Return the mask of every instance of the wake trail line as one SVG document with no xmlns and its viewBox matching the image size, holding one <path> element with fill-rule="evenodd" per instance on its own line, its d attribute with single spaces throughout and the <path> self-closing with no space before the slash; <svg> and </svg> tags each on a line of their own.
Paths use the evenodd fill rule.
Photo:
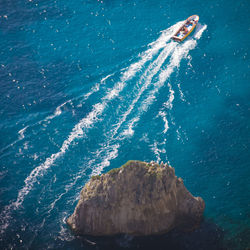
<svg viewBox="0 0 250 250">
<path fill-rule="evenodd" d="M 159 90 L 170 77 L 175 70 L 175 69 L 179 69 L 181 60 L 188 57 L 189 51 L 194 49 L 197 45 L 197 40 L 199 40 L 200 39 L 202 34 L 207 27 L 207 25 L 200 25 L 195 33 L 193 38 L 191 38 L 178 46 L 175 47 L 171 57 L 170 60 L 170 64 L 164 69 L 160 73 L 158 81 L 154 84 L 154 88 L 143 102 L 141 108 L 138 113 L 135 120 L 134 118 L 129 125 L 131 131 L 132 130 L 133 132 L 133 127 L 136 122 L 138 121 L 138 117 L 141 116 L 142 113 L 146 112 L 149 107 L 156 98 L 156 95 Z M 170 92 L 169 100 L 164 104 L 167 105 L 169 109 L 172 109 L 173 106 L 174 94 L 172 87 L 170 83 L 168 83 L 169 88 Z"/>
<path fill-rule="evenodd" d="M 94 169 L 91 175 L 99 174 L 102 170 L 105 167 L 109 166 L 109 164 L 110 160 L 115 158 L 117 156 L 118 150 L 120 146 L 119 144 L 116 144 L 112 146 L 112 150 L 110 150 L 110 145 L 113 140 L 115 135 L 117 134 L 119 129 L 126 120 L 127 117 L 131 112 L 143 93 L 151 83 L 153 76 L 157 74 L 159 71 L 162 65 L 171 53 L 175 47 L 177 43 L 171 42 L 167 44 L 166 43 L 163 50 L 159 55 L 148 67 L 145 71 L 143 75 L 140 77 L 139 82 L 144 81 L 145 81 L 136 97 L 132 102 L 127 110 L 119 121 L 115 127 L 111 132 L 111 135 L 109 140 L 106 146 L 100 150 L 99 150 L 94 154 L 100 156 L 100 155 L 104 150 L 108 151 L 108 156 L 104 158 L 106 159 L 101 164 L 101 165 Z"/>
<path fill-rule="evenodd" d="M 148 45 L 150 49 L 148 49 L 139 56 L 139 60 L 128 67 L 122 75 L 119 81 L 116 83 L 111 91 L 107 91 L 106 95 L 102 98 L 100 102 L 92 106 L 93 108 L 91 112 L 85 117 L 78 122 L 74 127 L 68 137 L 63 143 L 59 151 L 53 154 L 45 160 L 45 162 L 33 169 L 29 175 L 24 181 L 25 184 L 21 190 L 19 190 L 18 195 L 16 201 L 12 202 L 4 207 L 3 211 L 0 216 L 1 225 L 0 226 L 0 232 L 1 234 L 5 231 L 9 224 L 9 221 L 11 217 L 11 211 L 20 208 L 25 198 L 30 192 L 37 181 L 38 177 L 42 177 L 46 172 L 46 170 L 50 168 L 58 158 L 63 156 L 68 149 L 72 142 L 86 135 L 86 131 L 97 121 L 99 120 L 98 117 L 102 114 L 109 102 L 118 96 L 125 86 L 127 81 L 133 78 L 143 67 L 146 63 L 152 59 L 155 54 L 162 48 L 165 47 L 166 43 L 171 37 L 172 34 L 176 27 L 180 26 L 181 22 L 180 22 L 162 32 L 159 38 L 154 42 Z M 58 107 L 57 114 L 61 113 Z"/>
<path fill-rule="evenodd" d="M 159 55 L 156 60 L 153 61 L 145 71 L 143 75 L 140 78 L 139 82 L 144 80 L 145 83 L 140 90 L 139 94 L 132 102 L 132 103 L 122 117 L 115 128 L 110 132 L 110 136 L 108 142 L 103 143 L 103 146 L 93 153 L 95 158 L 90 160 L 86 165 L 87 167 L 77 173 L 73 183 L 67 185 L 63 194 L 58 197 L 52 205 L 53 209 L 57 201 L 71 189 L 73 188 L 77 181 L 81 179 L 86 170 L 91 168 L 98 158 L 104 159 L 100 163 L 96 165 L 95 169 L 92 168 L 92 172 L 90 176 L 97 175 L 101 173 L 106 166 L 107 168 L 110 164 L 110 161 L 118 156 L 118 151 L 120 147 L 120 144 L 116 142 L 117 143 L 112 144 L 114 141 L 114 137 L 118 132 L 119 129 L 133 109 L 135 104 L 139 99 L 144 91 L 151 82 L 154 75 L 158 73 L 162 65 L 168 56 L 172 53 L 171 59 L 169 64 L 167 65 L 166 70 L 162 70 L 157 84 L 155 89 L 153 89 L 144 103 L 143 107 L 136 118 L 132 119 L 132 121 L 129 125 L 130 130 L 128 134 L 133 134 L 133 129 L 134 123 L 138 122 L 141 115 L 143 111 L 147 110 L 148 107 L 155 98 L 154 96 L 159 89 L 167 80 L 173 72 L 175 68 L 179 68 L 181 60 L 187 57 L 190 50 L 196 47 L 197 43 L 193 38 L 191 41 L 187 41 L 183 44 L 177 46 L 177 43 L 172 42 L 165 44 L 165 48 L 163 50 Z M 168 100 L 164 104 L 164 106 L 171 110 L 173 108 L 174 92 L 169 82 L 168 85 L 170 94 Z M 195 39 L 199 40 L 203 32 L 207 27 L 206 25 L 202 26 L 201 25 L 197 27 L 197 30 L 194 35 Z M 159 114 L 163 119 L 165 123 L 164 130 L 163 132 L 166 133 L 169 127 L 165 112 L 159 113 Z M 104 156 L 102 156 L 102 152 L 106 152 Z M 74 201 L 80 197 L 76 196 L 74 200 Z M 158 154 L 159 154 L 160 150 L 157 150 Z M 121 134 L 126 134 L 125 131 Z M 160 155 L 156 158 L 159 159 Z"/>
<path fill-rule="evenodd" d="M 139 111 L 136 115 L 131 121 L 128 126 L 129 128 L 122 133 L 123 135 L 134 134 L 133 128 L 139 120 L 142 113 L 146 112 L 148 108 L 156 98 L 156 94 L 159 90 L 170 77 L 175 69 L 179 69 L 181 60 L 184 58 L 187 58 L 189 51 L 195 48 L 197 44 L 197 40 L 200 39 L 202 34 L 207 27 L 206 25 L 200 26 L 194 34 L 194 38 L 188 40 L 182 44 L 177 45 L 174 41 L 172 46 L 170 42 L 167 47 L 166 45 L 166 50 L 168 50 L 167 57 L 173 49 L 172 55 L 170 59 L 170 63 L 166 67 L 166 69 L 161 71 L 158 81 L 154 85 L 154 89 L 149 93 L 147 98 L 143 102 Z M 131 112 L 134 107 L 134 105 L 138 100 L 143 92 L 146 88 L 148 83 L 149 85 L 155 72 L 156 74 L 157 68 L 156 66 L 152 71 L 151 75 L 147 78 L 148 81 L 142 88 L 136 99 L 134 99 L 130 107 L 123 117 L 121 121 L 115 129 L 115 133 L 107 143 L 106 150 L 109 148 L 108 152 L 104 158 L 103 162 L 98 165 L 92 172 L 91 176 L 92 175 L 100 174 L 104 167 L 110 166 L 110 160 L 115 158 L 118 154 L 118 150 L 121 144 L 115 143 L 115 145 L 111 145 L 114 136 L 117 132 L 121 125 L 126 119 L 126 118 Z M 167 105 L 170 110 L 173 106 L 174 92 L 170 83 L 168 84 L 170 93 L 169 98 L 165 105 Z M 165 125 L 164 133 L 166 133 L 168 129 L 168 122 L 165 115 L 164 121 Z M 164 52 L 163 51 L 155 61 L 159 59 Z M 109 149 L 113 147 L 113 151 Z M 161 63 L 163 64 L 165 60 Z"/>
<path fill-rule="evenodd" d="M 109 139 L 106 147 L 101 149 L 101 152 L 96 152 L 98 155 L 105 150 L 108 151 L 103 161 L 99 164 L 97 166 L 92 172 L 91 175 L 97 175 L 101 173 L 104 168 L 110 165 L 110 160 L 111 160 L 117 157 L 120 144 L 116 143 L 115 145 L 111 145 L 112 141 L 114 140 L 114 136 L 117 134 L 119 129 L 126 120 L 128 116 L 132 111 L 134 109 L 135 105 L 141 97 L 143 93 L 148 87 L 152 82 L 152 78 L 157 74 L 165 61 L 177 45 L 175 42 L 171 42 L 167 44 L 166 44 L 164 49 L 163 50 L 159 55 L 156 60 L 152 62 L 146 70 L 144 74 L 140 77 L 139 82 L 143 81 L 144 80 L 145 81 L 135 99 L 134 99 L 129 107 L 120 120 L 117 124 L 117 125 L 112 132 L 111 135 L 110 139 Z"/>
</svg>

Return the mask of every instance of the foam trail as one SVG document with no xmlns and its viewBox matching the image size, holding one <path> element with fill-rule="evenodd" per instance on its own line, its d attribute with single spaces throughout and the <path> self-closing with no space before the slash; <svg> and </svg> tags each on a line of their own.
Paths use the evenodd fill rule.
<svg viewBox="0 0 250 250">
<path fill-rule="evenodd" d="M 157 114 L 160 116 L 161 116 L 164 122 L 164 131 L 163 132 L 164 134 L 168 131 L 169 127 L 168 121 L 166 116 L 167 116 L 166 112 L 161 111 Z"/>
<path fill-rule="evenodd" d="M 139 81 L 140 82 L 144 79 L 145 79 L 145 83 L 141 88 L 135 99 L 134 99 L 132 103 L 119 122 L 114 132 L 114 136 L 115 135 L 120 127 L 125 121 L 127 117 L 131 112 L 134 108 L 135 105 L 138 101 L 143 93 L 148 87 L 151 83 L 153 76 L 157 74 L 157 73 L 160 69 L 162 65 L 166 59 L 170 54 L 176 45 L 176 43 L 172 42 L 167 45 L 157 58 L 156 60 L 151 63 Z"/>
<path fill-rule="evenodd" d="M 78 123 L 75 126 L 68 137 L 63 143 L 59 151 L 46 159 L 44 163 L 32 170 L 28 177 L 24 181 L 25 185 L 18 193 L 17 200 L 13 202 L 6 206 L 1 214 L 1 219 L 4 223 L 1 227 L 1 231 L 4 231 L 8 226 L 9 212 L 14 209 L 18 209 L 21 205 L 23 203 L 24 199 L 32 189 L 37 180 L 38 177 L 42 177 L 48 168 L 60 157 L 64 154 L 74 140 L 81 138 L 84 134 L 83 130 L 91 127 L 94 122 L 98 120 L 98 116 L 102 114 L 104 110 L 108 103 L 118 95 L 123 89 L 127 81 L 134 77 L 137 72 L 141 70 L 145 63 L 152 59 L 152 58 L 159 50 L 165 46 L 167 41 L 171 38 L 173 32 L 177 27 L 181 25 L 181 21 L 163 32 L 157 40 L 149 45 L 149 49 L 148 49 L 139 56 L 139 61 L 130 65 L 127 69 L 123 74 L 119 82 L 115 84 L 114 88 L 105 95 L 101 100 L 101 101 L 93 106 L 93 110 L 84 118 Z M 56 115 L 60 114 L 62 106 L 59 106 L 52 117 Z"/>
<path fill-rule="evenodd" d="M 150 65 L 148 69 L 153 69 L 146 81 L 146 84 L 144 84 L 136 98 L 135 98 L 127 111 L 123 116 L 121 120 L 116 127 L 112 136 L 112 139 L 109 141 L 108 146 L 120 127 L 124 122 L 133 109 L 135 104 L 139 99 L 141 95 L 147 87 L 151 82 L 152 78 L 159 70 L 161 66 L 169 54 L 171 53 L 172 49 L 174 49 L 173 53 L 170 60 L 170 64 L 168 65 L 166 70 L 164 70 L 160 73 L 159 80 L 156 85 L 156 88 L 153 89 L 146 100 L 145 100 L 139 113 L 138 117 L 133 118 L 131 123 L 129 124 L 128 129 L 124 130 L 123 135 L 130 135 L 134 133 L 133 128 L 134 124 L 139 121 L 139 117 L 141 113 L 147 110 L 149 106 L 155 98 L 155 94 L 159 90 L 174 71 L 175 68 L 179 68 L 181 60 L 187 56 L 190 50 L 194 49 L 196 47 L 197 43 L 196 39 L 192 39 L 187 41 L 179 46 L 178 47 L 176 43 L 172 42 L 167 45 L 165 49 L 154 62 Z M 171 110 L 173 106 L 174 95 L 174 91 L 171 86 L 172 85 L 168 84 L 170 93 L 169 100 L 164 104 Z M 107 166 L 106 162 L 110 154 L 108 154 L 104 161 L 97 167 L 97 171 L 93 170 L 91 175 L 96 174 L 100 174 L 103 168 Z M 198 40 L 201 36 L 203 32 L 206 28 L 206 25 L 201 27 L 201 28 L 195 37 Z M 165 127 L 164 132 L 166 133 L 169 127 L 168 122 L 166 116 L 163 119 L 165 123 Z M 112 155 L 116 155 L 117 148 L 116 147 Z M 154 68 L 153 65 L 154 63 L 159 66 Z M 143 77 L 146 77 L 147 73 L 146 71 Z M 163 56 L 161 56 L 165 54 L 166 58 Z"/>
<path fill-rule="evenodd" d="M 172 49 L 174 49 L 173 53 L 170 60 L 170 64 L 168 65 L 166 70 L 164 70 L 160 73 L 159 80 L 155 86 L 157 86 L 150 93 L 148 97 L 144 102 L 140 111 L 138 115 L 134 118 L 132 120 L 128 126 L 128 129 L 124 130 L 123 135 L 131 135 L 134 133 L 133 128 L 134 124 L 139 121 L 139 117 L 141 113 L 147 110 L 149 106 L 155 98 L 155 95 L 163 85 L 173 72 L 175 68 L 179 68 L 181 60 L 187 57 L 189 51 L 195 48 L 197 44 L 197 40 L 191 39 L 193 40 L 186 41 L 183 45 L 177 46 L 175 42 L 174 45 L 169 44 L 166 48 L 166 50 L 169 53 L 165 55 L 168 56 Z M 149 83 L 151 83 L 152 78 L 158 71 L 158 67 L 155 67 L 149 76 L 145 85 L 144 84 L 136 99 L 134 99 L 127 112 L 123 116 L 122 120 L 118 124 L 112 137 L 115 135 L 122 124 L 126 119 L 126 118 L 131 112 L 134 107 L 134 105 L 138 100 L 143 92 L 147 87 Z M 168 84 L 170 95 L 168 101 L 163 104 L 169 109 L 172 109 L 173 105 L 174 95 L 174 91 L 169 82 Z M 160 68 L 163 62 L 167 59 L 165 58 L 162 63 L 161 59 L 163 59 L 164 52 L 162 52 L 156 60 L 151 64 L 158 64 Z M 197 35 L 194 37 L 198 40 L 207 26 L 203 25 L 198 31 Z M 165 128 L 163 132 L 166 133 L 169 128 L 168 122 L 165 114 L 163 118 L 165 124 Z M 102 170 L 100 167 L 98 172 L 99 174 Z M 152 69 L 153 67 L 148 66 Z"/>
<path fill-rule="evenodd" d="M 194 37 L 195 38 L 198 40 L 201 38 L 203 32 L 207 29 L 207 25 L 204 25 L 198 24 L 195 32 Z"/>
<path fill-rule="evenodd" d="M 156 156 L 156 162 L 158 162 L 158 164 L 161 160 L 160 156 L 161 150 L 156 146 L 158 146 L 156 140 L 153 145 L 151 147 L 152 150 Z"/>
<path fill-rule="evenodd" d="M 0 150 L 0 160 L 3 156 L 2 153 L 9 148 L 12 147 L 17 143 L 25 138 L 25 134 L 24 136 L 26 130 L 29 126 L 28 125 L 18 131 L 19 137 L 18 135 L 18 139 L 17 139 L 10 144 L 6 146 Z"/>
<path fill-rule="evenodd" d="M 166 138 L 163 140 L 164 141 L 160 143 L 155 140 L 154 141 L 154 142 L 151 146 L 150 144 L 151 149 L 153 152 L 156 158 L 156 162 L 160 163 L 163 159 L 161 158 L 161 154 L 162 154 L 166 155 L 166 151 L 165 147 L 163 147 L 166 144 Z M 164 148 L 160 149 L 160 147 L 162 147 Z"/>
<path fill-rule="evenodd" d="M 175 93 L 170 84 L 169 82 L 168 85 L 170 94 L 168 99 L 164 104 L 163 102 L 163 106 L 170 110 L 171 110 L 173 106 L 174 94 Z M 164 124 L 164 129 L 163 133 L 165 134 L 168 131 L 169 127 L 169 123 L 167 119 L 167 113 L 164 111 L 159 111 L 157 118 L 158 116 L 162 117 Z"/>
<path fill-rule="evenodd" d="M 18 131 L 19 136 L 19 140 L 20 140 L 24 139 L 25 135 L 24 137 L 24 132 L 25 132 L 28 126 L 25 126 L 24 128 Z"/>
<path fill-rule="evenodd" d="M 102 78 L 100 82 L 96 83 L 91 89 L 89 92 L 84 95 L 83 99 L 86 100 L 93 94 L 94 94 L 94 93 L 99 91 L 101 85 L 105 83 L 107 79 L 114 75 L 114 73 L 107 75 L 106 77 Z"/>
<path fill-rule="evenodd" d="M 107 155 L 101 163 L 97 165 L 97 167 L 92 171 L 91 176 L 94 175 L 99 175 L 106 166 L 107 168 L 110 164 L 110 161 L 118 156 L 118 150 L 120 146 L 120 144 L 115 144 L 110 147 L 109 143 L 105 149 L 107 149 Z M 102 151 L 104 151 L 103 149 Z"/>
<path fill-rule="evenodd" d="M 170 62 L 165 70 L 162 70 L 159 76 L 159 80 L 154 84 L 155 88 L 151 91 L 147 98 L 145 99 L 137 116 L 138 117 L 144 112 L 145 112 L 154 100 L 156 98 L 156 94 L 159 90 L 169 78 L 176 68 L 179 68 L 182 59 L 187 57 L 190 50 L 194 49 L 197 45 L 197 41 L 201 36 L 204 31 L 207 27 L 207 25 L 203 25 L 205 26 L 200 26 L 198 30 L 195 34 L 194 37 L 196 39 L 191 39 L 178 46 L 175 47 L 171 57 Z M 170 97 L 167 103 L 164 103 L 170 108 L 172 108 L 172 103 L 174 99 L 174 93 L 170 84 L 169 83 L 170 93 Z M 133 128 L 134 124 L 138 121 L 133 118 L 129 125 L 130 129 Z"/>
<path fill-rule="evenodd" d="M 177 84 L 178 87 L 180 98 L 183 102 L 186 101 L 183 93 L 181 89 L 180 83 Z"/>
<path fill-rule="evenodd" d="M 58 106 L 55 110 L 53 114 L 48 116 L 43 120 L 39 122 L 40 125 L 42 121 L 46 122 L 53 119 L 58 116 L 61 115 L 62 111 L 61 108 L 66 104 L 70 102 L 72 100 L 69 100 L 65 102 Z"/>
<path fill-rule="evenodd" d="M 108 143 L 107 147 L 102 150 L 103 151 L 110 148 L 109 146 L 113 137 L 117 134 L 118 130 L 121 126 L 126 120 L 127 117 L 131 112 L 143 93 L 151 83 L 153 77 L 160 69 L 162 65 L 166 59 L 171 53 L 176 45 L 176 43 L 172 42 L 168 44 L 166 44 L 164 49 L 157 58 L 156 60 L 151 63 L 145 72 L 139 80 L 140 83 L 144 78 L 145 82 L 145 83 L 142 87 L 137 95 L 137 96 L 129 107 L 116 126 L 112 133 L 111 139 Z M 105 167 L 109 166 L 110 162 L 110 160 L 116 158 L 118 154 L 118 149 L 120 146 L 116 143 L 114 147 L 113 145 L 110 153 L 109 151 L 106 157 L 104 157 L 104 161 L 101 163 L 93 170 L 91 175 L 93 175 L 100 174 Z M 127 133 L 131 134 L 131 128 Z M 122 133 L 126 135 L 126 132 Z"/>
<path fill-rule="evenodd" d="M 123 116 L 123 117 L 112 132 L 111 138 L 106 145 L 102 148 L 96 151 L 94 154 L 96 158 L 89 161 L 87 168 L 90 168 L 96 160 L 96 159 L 101 157 L 102 151 L 103 153 L 106 149 L 106 155 L 102 158 L 104 159 L 101 163 L 96 166 L 98 167 L 92 170 L 91 176 L 94 175 L 99 174 L 102 172 L 103 168 L 109 166 L 110 162 L 110 160 L 115 158 L 118 154 L 118 150 L 120 146 L 120 145 L 116 143 L 112 147 L 112 143 L 114 135 L 116 134 L 118 130 L 121 125 L 125 120 L 124 118 L 131 112 L 127 111 Z M 132 121 L 129 126 L 129 130 L 124 132 L 125 135 L 127 131 L 129 135 L 130 134 L 134 132 L 132 130 L 134 123 L 135 123 L 139 121 L 139 117 L 134 117 Z M 174 93 L 172 89 L 172 87 L 170 93 L 169 102 L 168 106 L 172 106 L 172 102 L 174 98 Z M 70 185 L 70 189 L 73 187 L 77 180 L 81 178 L 83 172 L 82 171 L 78 173 L 76 178 L 74 178 L 74 184 Z M 160 37 L 157 41 L 151 44 L 152 45 L 157 44 L 159 50 L 163 44 L 161 44 L 163 37 Z M 172 56 L 170 66 L 174 68 L 176 66 L 178 66 L 178 64 L 175 59 L 174 61 L 174 56 Z M 164 132 L 166 133 L 169 128 L 167 118 L 165 121 L 165 127 Z M 175 26 L 172 31 L 176 29 L 178 25 L 180 26 L 182 22 L 181 22 L 176 25 Z M 198 38 L 198 40 L 202 33 L 206 28 L 202 27 L 202 31 Z M 123 76 L 129 78 L 129 74 L 127 74 Z M 180 53 L 175 52 L 175 56 L 176 56 Z M 159 155 L 158 155 L 157 160 L 159 161 L 160 160 Z M 170 37 L 168 33 L 168 38 L 165 40 L 168 40 L 171 36 Z M 149 66 L 149 68 L 153 69 L 153 66 Z M 57 202 L 61 197 L 61 196 L 55 201 Z M 160 80 L 164 81 L 164 77 Z M 160 151 L 161 150 L 157 150 L 158 154 Z M 133 71 L 133 67 L 131 67 L 132 72 Z M 144 77 L 146 77 L 146 74 L 144 74 Z M 155 143 L 154 146 L 158 146 Z M 129 109 L 130 111 L 131 107 L 131 105 Z M 67 193 L 67 190 L 64 192 Z M 178 60 L 181 60 L 182 56 L 181 58 Z M 165 42 L 164 45 L 166 46 Z M 53 205 L 51 206 L 54 206 L 54 202 Z M 149 72 L 149 70 L 146 71 Z M 170 73 L 169 70 L 168 73 Z M 158 147 L 153 147 L 156 148 Z"/>
<path fill-rule="evenodd" d="M 163 104 L 166 108 L 171 110 L 173 106 L 174 94 L 175 93 L 170 83 L 168 83 L 169 90 L 170 94 L 169 99 L 164 103 Z"/>
<path fill-rule="evenodd" d="M 169 90 L 170 94 L 168 99 L 164 104 L 163 102 L 163 106 L 170 110 L 173 108 L 174 93 L 175 93 L 170 83 L 168 83 Z M 165 124 L 164 127 L 164 132 L 163 130 L 164 135 L 168 130 L 169 128 L 169 124 L 167 118 L 167 113 L 163 111 L 159 111 L 158 116 L 161 116 Z"/>
<path fill-rule="evenodd" d="M 166 45 L 166 42 L 170 40 L 172 35 L 174 34 L 172 33 L 182 25 L 183 21 L 181 21 L 176 24 L 165 30 L 161 31 L 161 34 L 157 40 L 149 44 L 148 45 L 149 49 L 141 54 L 143 55 L 138 56 L 141 58 L 138 62 L 131 65 L 125 72 L 122 77 L 121 81 L 127 81 L 133 77 L 137 72 L 141 70 L 145 63 L 151 59 L 156 53 Z M 52 119 L 60 115 L 62 112 L 61 108 L 66 104 L 70 102 L 72 100 L 69 100 L 58 106 L 52 115 L 50 115 L 43 120 L 41 120 L 38 122 L 32 125 L 33 126 L 40 124 L 44 121 L 47 122 Z M 84 95 L 84 100 L 87 100 L 92 94 L 100 90 L 100 85 L 104 83 L 108 78 L 114 75 L 114 73 L 102 78 L 99 84 L 98 82 L 93 88 L 92 86 L 91 91 Z M 108 99 L 111 99 L 116 96 L 119 91 L 119 89 L 115 90 L 112 90 L 112 91 L 108 97 Z M 17 140 L 12 143 L 1 150 L 0 152 L 2 152 L 15 144 L 21 140 Z M 125 86 L 121 84 L 120 87 L 122 88 Z M 28 127 L 30 126 L 26 126 L 26 130 Z M 24 132 L 23 135 L 24 137 Z"/>
<path fill-rule="evenodd" d="M 15 141 L 1 150 L 1 152 L 2 152 L 11 146 L 24 139 L 25 137 L 24 133 L 25 133 L 27 128 L 34 126 L 43 122 L 47 122 L 62 114 L 62 107 L 71 102 L 73 100 L 69 100 L 56 107 L 56 108 L 52 115 L 47 116 L 46 118 L 39 121 L 31 125 L 28 125 L 26 126 L 22 129 L 18 131 L 19 136 L 18 140 Z M 100 85 L 104 84 L 106 80 L 114 74 L 110 74 L 103 78 L 102 78 L 100 82 L 98 83 L 93 87 L 91 89 L 88 93 L 83 96 L 83 100 L 86 101 L 89 97 L 100 89 Z"/>
<path fill-rule="evenodd" d="M 131 112 L 142 94 L 151 82 L 153 77 L 160 69 L 163 63 L 173 50 L 177 43 L 171 42 L 166 45 L 166 41 L 169 41 L 172 35 L 172 33 L 177 27 L 181 25 L 181 22 L 180 22 L 168 29 L 162 32 L 162 35 L 154 42 L 149 45 L 154 47 L 150 49 L 145 52 L 145 57 L 140 61 L 134 64 L 132 64 L 121 78 L 122 82 L 125 82 L 132 78 L 138 70 L 140 70 L 145 63 L 152 58 L 154 54 L 155 54 L 163 47 L 165 47 L 156 60 L 151 63 L 139 81 L 146 80 L 146 84 L 144 84 L 136 98 L 133 101 L 129 108 L 120 120 L 115 128 L 112 133 L 111 139 L 106 147 L 95 154 L 98 155 L 105 150 L 110 149 L 110 145 L 111 141 L 116 134 L 121 125 L 123 124 L 127 117 Z M 104 167 L 109 166 L 110 160 L 115 158 L 118 154 L 118 149 L 120 146 L 119 144 L 115 144 L 110 151 L 108 151 L 107 156 L 103 158 L 106 159 L 95 168 L 92 172 L 91 176 L 92 175 L 100 174 Z M 117 93 L 122 86 L 117 85 L 119 88 L 111 91 L 104 99 L 111 99 L 118 94 Z"/>
</svg>

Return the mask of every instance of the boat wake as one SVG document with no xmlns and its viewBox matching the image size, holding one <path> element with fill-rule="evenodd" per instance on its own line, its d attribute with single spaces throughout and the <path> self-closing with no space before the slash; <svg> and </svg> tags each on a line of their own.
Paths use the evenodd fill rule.
<svg viewBox="0 0 250 250">
<path fill-rule="evenodd" d="M 25 198 L 30 192 L 39 179 L 43 177 L 52 166 L 56 166 L 56 161 L 65 154 L 76 140 L 87 138 L 89 130 L 102 120 L 103 115 L 108 109 L 112 107 L 111 103 L 115 101 L 121 92 L 126 92 L 127 99 L 124 105 L 125 108 L 120 110 L 116 120 L 112 125 L 112 129 L 108 130 L 104 137 L 105 141 L 99 144 L 99 148 L 94 152 L 89 155 L 94 157 L 88 160 L 81 168 L 79 172 L 75 173 L 73 182 L 65 186 L 65 191 L 61 194 L 52 202 L 50 211 L 54 209 L 55 205 L 81 178 L 82 173 L 88 169 L 92 170 L 91 175 L 100 174 L 110 163 L 110 161 L 118 156 L 122 140 L 134 134 L 134 129 L 139 122 L 141 117 L 148 109 L 157 98 L 157 94 L 162 86 L 169 80 L 173 72 L 178 69 L 183 58 L 187 58 L 189 51 L 195 48 L 197 43 L 206 27 L 206 25 L 197 25 L 197 30 L 192 38 L 190 38 L 182 44 L 179 44 L 170 40 L 173 32 L 181 26 L 182 22 L 180 22 L 163 31 L 162 31 L 158 39 L 149 45 L 147 50 L 138 56 L 138 60 L 125 69 L 120 78 L 111 89 L 107 89 L 100 101 L 94 104 L 91 111 L 77 123 L 62 144 L 58 152 L 51 155 L 41 164 L 33 169 L 24 181 L 24 185 L 18 192 L 16 200 L 5 206 L 0 216 L 1 223 L 0 228 L 1 235 L 3 235 L 11 220 L 11 215 L 12 211 L 21 208 Z M 86 99 L 94 93 L 100 90 L 100 87 L 106 79 L 113 76 L 110 74 L 92 88 L 83 98 Z M 169 99 L 164 103 L 169 109 L 173 109 L 174 92 L 169 81 Z M 67 104 L 67 101 L 57 107 L 54 113 L 46 118 L 46 121 L 58 116 L 62 113 L 62 107 Z M 169 127 L 166 111 L 158 114 L 164 119 L 165 128 L 164 133 L 166 133 Z M 138 81 L 133 82 L 132 90 L 126 88 L 129 82 L 137 77 Z M 24 137 L 25 127 L 19 134 L 21 140 Z M 154 147 L 158 153 L 157 146 L 155 142 Z"/>
</svg>

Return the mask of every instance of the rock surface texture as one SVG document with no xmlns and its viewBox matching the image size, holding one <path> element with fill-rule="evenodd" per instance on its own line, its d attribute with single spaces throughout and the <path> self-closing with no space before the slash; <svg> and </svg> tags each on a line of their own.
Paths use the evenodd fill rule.
<svg viewBox="0 0 250 250">
<path fill-rule="evenodd" d="M 204 201 L 199 197 L 193 197 L 191 193 L 186 189 L 181 178 L 176 178 L 174 169 L 166 164 L 149 163 L 137 161 L 130 161 L 118 169 L 113 169 L 107 173 L 100 176 L 94 176 L 83 188 L 81 192 L 80 199 L 73 214 L 67 219 L 67 223 L 76 234 L 87 235 L 100 236 L 121 234 L 142 235 L 149 235 L 165 233 L 175 228 L 183 230 L 191 230 L 198 225 L 201 220 L 205 206 Z"/>
</svg>

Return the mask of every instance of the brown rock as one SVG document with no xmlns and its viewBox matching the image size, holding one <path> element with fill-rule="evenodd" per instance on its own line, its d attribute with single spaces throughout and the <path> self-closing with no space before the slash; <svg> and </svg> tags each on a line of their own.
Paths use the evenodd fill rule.
<svg viewBox="0 0 250 250">
<path fill-rule="evenodd" d="M 182 179 L 175 176 L 174 169 L 166 164 L 149 163 L 137 161 L 130 161 L 118 169 L 113 169 L 107 173 L 100 176 L 94 176 L 84 187 L 81 192 L 80 199 L 73 214 L 68 218 L 67 222 L 74 232 L 78 234 L 99 236 L 120 234 L 143 235 L 148 235 L 165 233 L 174 228 L 179 228 L 185 230 L 190 230 L 198 225 L 202 217 L 205 206 L 204 201 L 199 197 L 193 197 L 184 185 Z"/>
</svg>

